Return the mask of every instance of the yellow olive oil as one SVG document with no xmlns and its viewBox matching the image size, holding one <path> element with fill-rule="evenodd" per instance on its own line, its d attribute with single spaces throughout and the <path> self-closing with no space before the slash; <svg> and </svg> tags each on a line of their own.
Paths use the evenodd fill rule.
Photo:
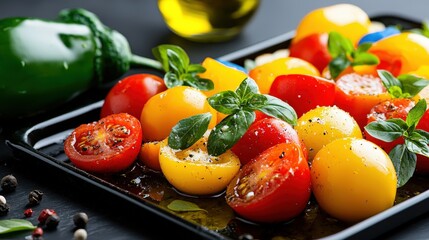
<svg viewBox="0 0 429 240">
<path fill-rule="evenodd" d="M 183 37 L 194 41 L 205 42 L 217 42 L 227 40 L 237 35 L 254 14 L 257 9 L 259 4 L 259 0 L 158 0 L 158 7 L 168 27 L 176 34 Z"/>
</svg>

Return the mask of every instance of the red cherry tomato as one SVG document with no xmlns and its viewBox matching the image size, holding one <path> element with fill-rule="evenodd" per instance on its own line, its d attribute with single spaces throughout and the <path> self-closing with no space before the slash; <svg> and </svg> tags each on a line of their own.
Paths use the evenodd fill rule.
<svg viewBox="0 0 429 240">
<path fill-rule="evenodd" d="M 228 205 L 240 216 L 248 220 L 256 222 L 276 222 L 287 221 L 295 217 L 304 210 L 309 200 L 311 191 L 310 170 L 300 146 L 294 143 L 281 143 L 267 149 L 256 158 L 244 165 L 234 179 L 229 183 L 226 193 L 226 200 Z"/>
<path fill-rule="evenodd" d="M 340 108 L 348 112 L 356 121 L 362 130 L 367 123 L 367 115 L 370 111 L 372 107 L 379 103 L 391 98 L 385 87 L 384 87 L 380 78 L 370 75 L 363 75 L 356 73 L 349 73 L 342 76 L 336 81 L 335 104 Z"/>
<path fill-rule="evenodd" d="M 114 85 L 105 98 L 104 104 L 103 104 L 100 117 L 102 118 L 114 113 L 128 113 L 139 119 L 144 105 L 151 97 L 167 89 L 162 78 L 151 74 L 135 74 L 124 78 Z"/>
<path fill-rule="evenodd" d="M 242 165 L 243 165 L 260 155 L 265 150 L 275 145 L 280 143 L 293 142 L 301 146 L 305 159 L 307 159 L 307 151 L 306 147 L 299 137 L 295 129 L 288 123 L 282 120 L 274 118 L 265 118 L 253 123 L 242 137 L 231 149 L 239 158 Z"/>
<path fill-rule="evenodd" d="M 394 99 L 388 100 L 374 106 L 368 115 L 368 123 L 379 120 L 385 120 L 395 118 L 399 118 L 405 120 L 409 112 L 415 105 L 415 101 L 411 99 L 396 98 Z M 404 144 L 404 139 L 401 137 L 391 142 L 385 142 L 373 137 L 368 133 L 364 129 L 364 135 L 366 139 L 376 144 L 388 153 L 398 144 Z M 416 171 L 420 173 L 429 173 L 429 158 L 422 155 L 417 155 L 417 162 Z M 416 129 L 420 129 L 425 131 L 429 131 L 429 110 L 427 110 L 422 117 L 416 127 Z"/>
<path fill-rule="evenodd" d="M 126 113 L 113 114 L 99 120 L 99 121 L 81 125 L 74 130 L 66 139 L 64 145 L 65 153 L 76 167 L 89 172 L 110 173 L 122 171 L 130 166 L 138 156 L 142 142 L 142 132 L 139 120 L 131 115 Z"/>
<path fill-rule="evenodd" d="M 299 117 L 310 110 L 318 106 L 332 106 L 334 102 L 335 92 L 335 82 L 320 77 L 301 74 L 290 74 L 279 76 L 275 79 L 270 89 L 269 94 L 278 98 L 286 102 L 293 107 Z"/>
<path fill-rule="evenodd" d="M 312 64 L 321 72 L 327 67 L 332 58 L 328 50 L 327 44 L 328 42 L 328 33 L 314 33 L 307 36 L 303 38 L 296 42 L 293 42 L 289 48 L 290 56 L 293 57 L 300 58 L 309 62 Z"/>
</svg>

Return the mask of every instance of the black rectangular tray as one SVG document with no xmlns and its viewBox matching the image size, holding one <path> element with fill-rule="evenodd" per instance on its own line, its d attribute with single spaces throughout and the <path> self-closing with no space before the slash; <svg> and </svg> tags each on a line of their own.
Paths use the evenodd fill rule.
<svg viewBox="0 0 429 240">
<path fill-rule="evenodd" d="M 102 101 L 98 101 L 88 105 L 31 126 L 18 130 L 6 141 L 9 147 L 18 155 L 30 161 L 27 157 L 30 156 L 31 161 L 36 162 L 54 169 L 72 178 L 107 192 L 121 198 L 145 211 L 149 211 L 206 239 L 237 239 L 241 233 L 250 233 L 257 239 L 271 239 L 276 236 L 293 239 L 369 239 L 374 238 L 429 211 L 429 179 L 421 176 L 415 176 L 404 188 L 398 189 L 397 200 L 394 206 L 389 209 L 358 223 L 351 225 L 340 223 L 319 212 L 313 200 L 308 209 L 303 214 L 293 221 L 278 225 L 255 225 L 235 218 L 232 212 L 225 203 L 223 194 L 210 198 L 192 198 L 178 194 L 159 174 L 148 170 L 139 163 L 124 175 L 132 175 L 134 180 L 142 176 L 156 183 L 145 185 L 144 188 L 164 187 L 167 191 L 168 199 L 181 199 L 196 202 L 200 207 L 209 209 L 215 213 L 209 212 L 206 218 L 197 215 L 189 216 L 183 213 L 177 213 L 169 210 L 166 206 L 166 200 L 160 201 L 155 201 L 142 191 L 142 186 L 138 184 L 130 186 L 130 182 L 120 176 L 98 176 L 81 170 L 73 166 L 63 151 L 63 141 L 72 130 L 81 124 L 98 120 Z M 279 49 L 287 48 L 295 32 L 290 32 L 285 34 L 219 58 L 243 65 L 246 59 L 253 59 L 260 54 L 273 52 Z M 389 25 L 399 25 L 406 29 L 421 27 L 421 23 L 396 16 L 379 16 L 371 19 Z"/>
</svg>

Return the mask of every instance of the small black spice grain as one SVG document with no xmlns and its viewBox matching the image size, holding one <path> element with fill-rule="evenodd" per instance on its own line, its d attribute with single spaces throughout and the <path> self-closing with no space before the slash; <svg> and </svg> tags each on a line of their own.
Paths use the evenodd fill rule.
<svg viewBox="0 0 429 240">
<path fill-rule="evenodd" d="M 76 227 L 79 228 L 85 228 L 87 224 L 89 219 L 88 218 L 87 214 L 83 212 L 78 212 L 80 213 L 76 213 L 73 217 L 73 221 Z"/>
<path fill-rule="evenodd" d="M 52 215 L 51 215 L 46 219 L 45 224 L 47 229 L 55 229 L 58 225 L 60 221 L 60 219 L 58 215 L 54 214 Z"/>
<path fill-rule="evenodd" d="M 241 235 L 240 235 L 238 239 L 241 240 L 252 240 L 255 238 L 250 234 L 246 233 Z"/>
<path fill-rule="evenodd" d="M 13 192 L 16 188 L 18 184 L 17 180 L 14 176 L 10 174 L 5 176 L 1 179 L 0 184 L 1 187 L 4 192 Z"/>
<path fill-rule="evenodd" d="M 30 192 L 28 196 L 28 201 L 30 206 L 34 206 L 40 204 L 41 200 L 42 202 L 43 192 L 39 190 L 34 190 Z"/>
<path fill-rule="evenodd" d="M 9 205 L 6 203 L 0 203 L 0 216 L 3 216 L 7 215 L 10 209 Z"/>
</svg>

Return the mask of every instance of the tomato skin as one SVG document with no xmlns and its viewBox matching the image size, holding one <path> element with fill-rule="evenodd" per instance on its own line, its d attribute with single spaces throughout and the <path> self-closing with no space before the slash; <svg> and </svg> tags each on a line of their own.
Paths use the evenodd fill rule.
<svg viewBox="0 0 429 240">
<path fill-rule="evenodd" d="M 279 76 L 275 79 L 270 89 L 269 94 L 278 98 L 286 102 L 293 107 L 299 117 L 306 112 L 318 106 L 331 106 L 334 104 L 335 92 L 335 82 L 320 77 L 301 74 L 290 74 Z"/>
<path fill-rule="evenodd" d="M 146 166 L 151 169 L 155 171 L 161 171 L 160 163 L 159 162 L 159 158 L 160 142 L 158 141 L 155 141 L 151 142 L 144 142 L 141 147 L 138 157 L 139 160 Z"/>
<path fill-rule="evenodd" d="M 349 137 L 362 138 L 362 133 L 356 121 L 345 111 L 335 106 L 321 106 L 307 112 L 299 118 L 295 128 L 300 138 L 304 143 L 308 150 L 308 160 L 311 162 L 314 157 L 323 146 L 339 138 Z"/>
<path fill-rule="evenodd" d="M 269 62 L 258 66 L 254 68 L 249 71 L 249 75 L 257 84 L 259 88 L 261 94 L 265 94 L 269 93 L 272 84 L 274 80 L 277 76 L 289 74 L 306 74 L 316 76 L 320 76 L 319 71 L 310 63 L 304 60 L 299 58 L 289 57 L 282 57 Z"/>
<path fill-rule="evenodd" d="M 397 179 L 394 167 L 388 155 L 379 147 L 371 142 L 364 139 L 348 138 L 341 138 L 330 143 L 325 146 L 318 152 L 313 160 L 311 167 L 311 171 L 312 189 L 315 197 L 320 207 L 330 215 L 340 220 L 348 222 L 356 222 L 372 216 L 393 206 L 395 200 Z"/>
<path fill-rule="evenodd" d="M 310 169 L 299 145 L 292 143 L 280 143 L 269 148 L 262 152 L 259 156 L 243 166 L 239 172 L 227 187 L 226 196 L 227 204 L 240 216 L 250 221 L 267 223 L 287 221 L 295 217 L 304 210 L 309 200 L 311 192 Z"/>
<path fill-rule="evenodd" d="M 391 97 L 383 85 L 380 78 L 369 75 L 363 75 L 355 73 L 351 73 L 341 76 L 336 82 L 335 100 L 334 104 L 340 108 L 350 113 L 350 114 L 357 122 L 362 130 L 367 123 L 367 115 L 370 111 L 372 107 L 379 103 L 389 99 L 391 99 Z"/>
<path fill-rule="evenodd" d="M 419 154 L 418 153 L 417 158 L 416 172 L 423 174 L 428 174 L 429 172 L 429 158 Z M 416 127 L 417 129 L 421 129 L 426 131 L 429 132 L 429 110 L 426 110 L 426 111 L 420 120 L 417 126 Z"/>
<path fill-rule="evenodd" d="M 75 166 L 85 171 L 103 173 L 113 173 L 122 171 L 129 167 L 136 159 L 139 152 L 142 141 L 142 135 L 141 126 L 139 120 L 131 115 L 126 113 L 113 114 L 99 120 L 99 121 L 81 125 L 75 129 L 66 139 L 64 143 L 64 149 L 66 154 Z"/>
<path fill-rule="evenodd" d="M 208 133 L 206 135 L 189 148 L 184 150 L 179 151 L 171 149 L 168 145 L 168 138 L 160 142 L 159 161 L 162 172 L 167 180 L 178 190 L 186 194 L 199 195 L 210 195 L 217 194 L 223 191 L 240 169 L 240 161 L 236 155 L 230 150 L 216 157 L 208 155 L 207 148 Z"/>
<path fill-rule="evenodd" d="M 318 69 L 321 74 L 326 67 L 327 67 L 332 58 L 330 54 L 327 46 L 328 42 L 328 33 L 314 33 L 304 37 L 298 41 L 291 44 L 289 48 L 290 52 L 290 57 L 294 57 L 302 59 L 307 61 L 313 65 Z"/>
<path fill-rule="evenodd" d="M 162 78 L 151 74 L 135 74 L 126 77 L 117 82 L 110 90 L 106 97 L 102 107 L 100 116 L 102 118 L 114 113 L 122 113 L 120 112 L 128 113 L 139 119 L 144 105 L 148 100 L 148 99 L 157 94 L 166 90 L 167 88 Z"/>
<path fill-rule="evenodd" d="M 209 130 L 215 126 L 217 119 L 217 112 L 208 104 L 206 95 L 201 91 L 195 88 L 186 86 L 177 86 L 157 94 L 148 100 L 141 113 L 140 120 L 142 127 L 144 141 L 161 141 L 168 137 L 173 127 L 182 119 L 199 114 L 210 112 L 212 116 L 209 126 Z"/>
<path fill-rule="evenodd" d="M 282 120 L 274 118 L 264 118 L 259 121 L 255 121 L 241 138 L 231 149 L 239 158 L 242 165 L 246 164 L 259 155 L 265 150 L 279 143 L 293 142 L 299 145 L 303 152 L 305 160 L 307 157 L 307 150 L 304 144 L 299 138 L 297 133 L 290 124 Z"/>
</svg>

